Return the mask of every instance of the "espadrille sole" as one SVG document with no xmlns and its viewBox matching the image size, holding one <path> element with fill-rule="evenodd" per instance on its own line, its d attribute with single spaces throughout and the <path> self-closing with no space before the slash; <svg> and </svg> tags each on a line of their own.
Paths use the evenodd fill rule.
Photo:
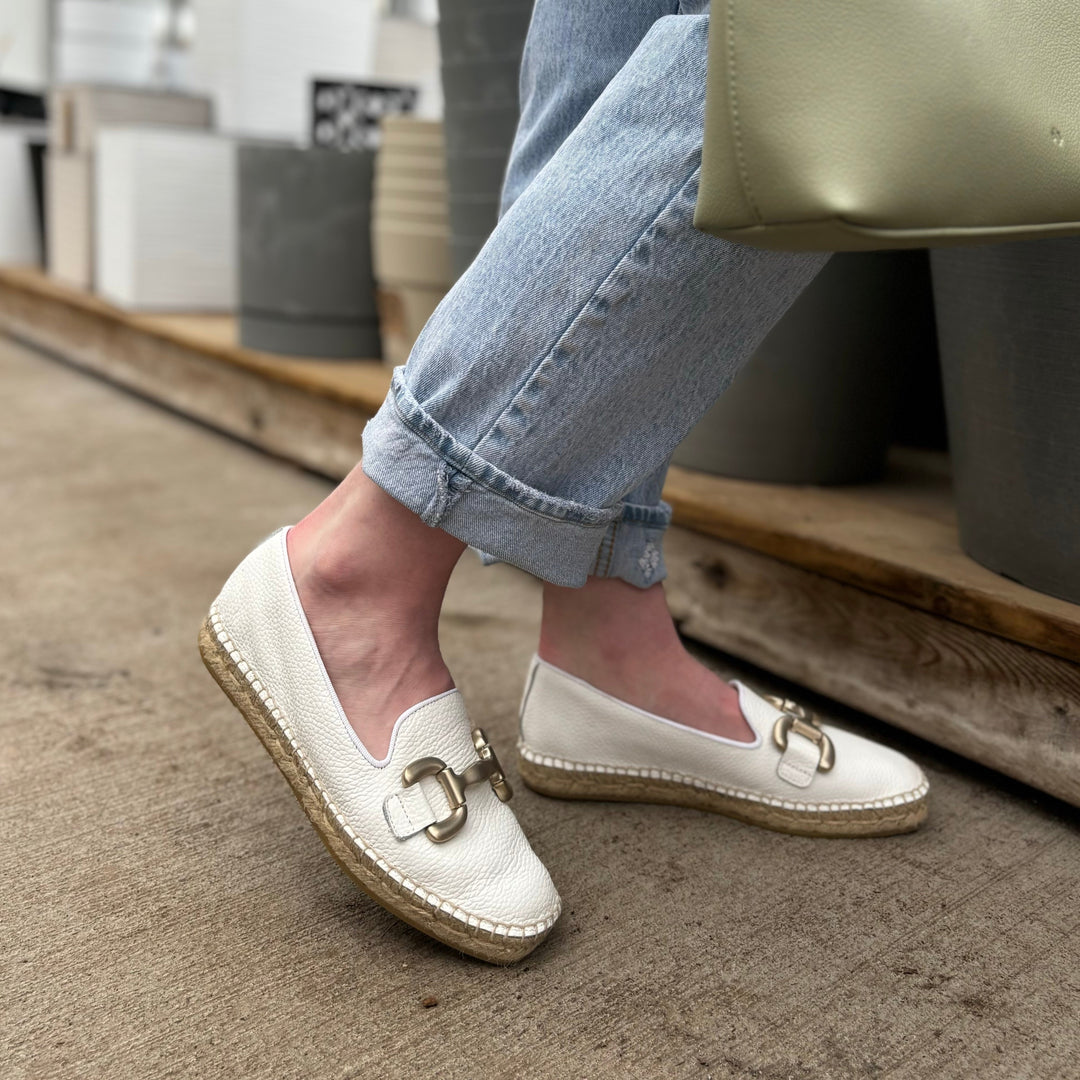
<svg viewBox="0 0 1080 1080">
<path fill-rule="evenodd" d="M 556 798 L 665 804 L 700 809 L 724 815 L 746 823 L 789 834 L 816 837 L 881 837 L 913 831 L 925 820 L 927 813 L 926 794 L 911 793 L 912 799 L 891 805 L 842 809 L 802 810 L 773 805 L 747 796 L 736 796 L 678 780 L 632 775 L 585 766 L 572 769 L 535 762 L 519 747 L 518 762 L 521 778 L 527 786 L 538 793 Z"/>
<path fill-rule="evenodd" d="M 499 931 L 461 921 L 436 895 L 419 889 L 419 895 L 407 887 L 404 878 L 346 825 L 312 770 L 279 708 L 269 709 L 257 678 L 247 679 L 251 669 L 221 642 L 210 613 L 200 630 L 197 642 L 205 666 L 254 732 L 280 770 L 323 843 L 347 875 L 373 900 L 419 931 L 465 953 L 494 964 L 507 965 L 526 957 L 547 937 L 558 913 L 546 927 L 502 927 Z"/>
</svg>

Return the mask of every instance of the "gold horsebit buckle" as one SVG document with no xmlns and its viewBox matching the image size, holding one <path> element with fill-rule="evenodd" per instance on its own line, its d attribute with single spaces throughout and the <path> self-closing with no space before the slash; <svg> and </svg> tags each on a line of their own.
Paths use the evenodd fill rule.
<svg viewBox="0 0 1080 1080">
<path fill-rule="evenodd" d="M 467 820 L 466 787 L 487 780 L 500 801 L 507 802 L 512 796 L 512 789 L 505 777 L 499 761 L 482 730 L 477 728 L 472 731 L 473 741 L 479 760 L 470 765 L 460 774 L 439 758 L 431 756 L 419 758 L 407 765 L 402 774 L 402 786 L 409 787 L 426 777 L 434 777 L 442 788 L 451 808 L 449 816 L 428 826 L 424 831 L 432 841 L 439 843 L 447 841 L 459 832 Z"/>
<path fill-rule="evenodd" d="M 772 731 L 773 740 L 777 747 L 783 751 L 787 749 L 789 733 L 793 731 L 815 743 L 819 749 L 819 762 L 817 767 L 819 771 L 826 772 L 833 767 L 835 759 L 834 747 L 828 736 L 822 729 L 819 719 L 803 707 L 790 700 L 767 695 L 766 700 L 783 713 L 777 720 Z"/>
</svg>

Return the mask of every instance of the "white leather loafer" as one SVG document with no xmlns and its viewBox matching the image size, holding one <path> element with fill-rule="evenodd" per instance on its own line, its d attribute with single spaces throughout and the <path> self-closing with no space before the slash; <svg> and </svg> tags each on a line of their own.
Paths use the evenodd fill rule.
<svg viewBox="0 0 1080 1080">
<path fill-rule="evenodd" d="M 543 794 L 564 798 L 665 803 L 705 809 L 778 831 L 809 836 L 883 836 L 915 830 L 926 817 L 928 782 L 921 769 L 904 755 L 848 732 L 823 725 L 794 702 L 763 698 L 736 681 L 741 710 L 757 738 L 750 744 L 713 736 L 632 706 L 535 657 L 528 677 L 520 714 L 519 767 L 526 785 Z"/>
<path fill-rule="evenodd" d="M 198 642 L 205 665 L 267 749 L 328 849 L 350 877 L 378 903 L 426 934 L 483 960 L 503 964 L 522 959 L 546 937 L 560 914 L 560 899 L 545 868 L 531 848 L 509 806 L 510 790 L 495 755 L 480 730 L 472 730 L 460 695 L 455 689 L 417 704 L 397 720 L 386 759 L 373 760 L 347 721 L 318 651 L 291 575 L 284 528 L 259 545 L 230 576 L 201 629 Z"/>
</svg>

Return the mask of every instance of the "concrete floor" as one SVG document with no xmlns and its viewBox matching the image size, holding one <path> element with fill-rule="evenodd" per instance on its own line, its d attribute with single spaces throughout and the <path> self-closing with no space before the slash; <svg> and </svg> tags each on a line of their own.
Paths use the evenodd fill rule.
<svg viewBox="0 0 1080 1080">
<path fill-rule="evenodd" d="M 0 827 L 0 1078 L 123 1077 L 448 1077 L 1065 1078 L 1079 1076 L 1080 846 L 1075 812 L 825 703 L 824 711 L 914 752 L 933 778 L 932 819 L 918 835 L 879 841 L 815 841 L 767 833 L 706 814 L 669 808 L 551 802 L 518 787 L 514 807 L 563 894 L 567 910 L 549 943 L 522 965 L 505 971 L 459 957 L 401 924 L 362 896 L 332 863 L 265 753 L 202 669 L 193 642 L 200 619 L 228 570 L 267 531 L 304 514 L 328 485 L 0 338 L 0 508 Z M 445 649 L 475 716 L 508 758 L 521 676 L 535 636 L 539 598 L 534 582 L 505 566 L 486 571 L 467 557 L 453 583 L 445 624 Z M 735 663 L 712 653 L 708 662 L 734 672 Z"/>
</svg>

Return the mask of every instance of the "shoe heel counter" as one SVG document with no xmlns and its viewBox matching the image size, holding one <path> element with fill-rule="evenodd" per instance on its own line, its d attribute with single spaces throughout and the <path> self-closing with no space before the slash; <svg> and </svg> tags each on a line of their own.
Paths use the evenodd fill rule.
<svg viewBox="0 0 1080 1080">
<path fill-rule="evenodd" d="M 282 557 L 283 530 L 279 529 L 263 540 L 240 562 L 226 580 L 214 602 L 216 608 L 232 639 L 243 649 L 252 643 L 252 621 L 260 619 L 261 609 L 281 603 L 284 598 L 272 595 L 279 590 L 281 575 L 273 573 Z"/>
<path fill-rule="evenodd" d="M 529 741 L 529 735 L 535 732 L 536 725 L 533 719 L 536 711 L 535 693 L 537 676 L 540 669 L 539 658 L 534 654 L 529 667 L 519 708 L 518 719 L 518 727 L 519 745 L 532 745 Z"/>
<path fill-rule="evenodd" d="M 534 658 L 526 684 L 519 719 L 520 745 L 537 754 L 570 760 L 579 760 L 581 733 L 588 725 L 589 703 L 581 698 L 581 691 L 575 681 L 538 658 Z"/>
</svg>

